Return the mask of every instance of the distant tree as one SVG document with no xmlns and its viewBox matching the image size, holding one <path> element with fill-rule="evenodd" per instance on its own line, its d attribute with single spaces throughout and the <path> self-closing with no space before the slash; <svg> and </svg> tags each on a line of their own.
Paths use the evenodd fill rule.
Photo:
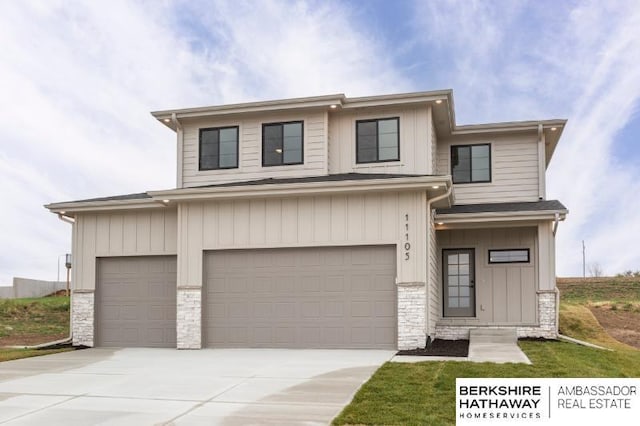
<svg viewBox="0 0 640 426">
<path fill-rule="evenodd" d="M 631 270 L 627 270 L 625 271 L 616 275 L 616 276 L 621 277 L 640 277 L 640 270 L 633 271 Z"/>
<path fill-rule="evenodd" d="M 595 262 L 593 262 L 588 265 L 588 271 L 590 276 L 593 277 L 602 277 L 603 275 L 603 270 L 599 263 Z"/>
</svg>

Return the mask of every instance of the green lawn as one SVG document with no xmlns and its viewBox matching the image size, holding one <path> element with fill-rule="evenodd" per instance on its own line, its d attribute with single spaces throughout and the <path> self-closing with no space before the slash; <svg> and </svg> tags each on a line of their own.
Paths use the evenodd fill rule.
<svg viewBox="0 0 640 426">
<path fill-rule="evenodd" d="M 2 347 L 3 346 L 29 346 L 61 339 L 69 336 L 69 297 L 56 296 L 54 297 L 10 299 L 0 300 L 0 362 L 30 357 L 46 355 L 65 351 L 74 350 L 71 348 L 39 349 L 22 349 Z"/>
<path fill-rule="evenodd" d="M 4 348 L 0 348 L 0 362 L 7 361 L 24 358 L 46 355 L 73 350 L 73 348 L 42 349 L 20 349 Z"/>
<path fill-rule="evenodd" d="M 404 425 L 418 424 L 439 425 L 455 425 L 455 378 L 462 377 L 640 377 L 640 351 L 629 350 L 605 351 L 563 342 L 521 341 L 520 345 L 534 365 L 455 362 L 428 362 L 413 364 L 385 363 L 359 391 L 352 402 L 333 422 L 337 425 L 349 424 Z"/>
<path fill-rule="evenodd" d="M 69 298 L 61 296 L 54 297 L 11 299 L 0 300 L 0 346 L 19 345 L 33 345 L 67 337 L 69 332 Z"/>
<path fill-rule="evenodd" d="M 596 282 L 566 282 L 563 280 L 557 284 L 560 291 L 562 303 L 569 304 L 584 304 L 596 302 L 620 302 L 624 303 L 631 302 L 640 302 L 640 279 L 602 278 L 602 281 Z"/>
<path fill-rule="evenodd" d="M 640 301 L 640 282 L 622 282 L 614 280 L 605 280 L 597 284 L 588 283 L 561 285 L 560 332 L 567 335 L 613 349 L 612 351 L 600 350 L 565 342 L 520 341 L 519 345 L 532 361 L 533 365 L 454 362 L 426 362 L 413 364 L 395 363 L 385 363 L 358 392 L 353 400 L 333 422 L 337 425 L 350 424 L 401 425 L 455 425 L 455 378 L 473 377 L 640 377 L 640 351 L 617 341 L 609 336 L 597 321 L 587 306 L 593 303 L 615 303 L 624 306 L 636 306 Z"/>
</svg>

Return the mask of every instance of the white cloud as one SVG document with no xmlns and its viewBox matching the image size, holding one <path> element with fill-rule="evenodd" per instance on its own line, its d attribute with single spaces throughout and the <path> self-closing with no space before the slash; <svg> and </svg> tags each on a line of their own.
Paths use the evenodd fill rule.
<svg viewBox="0 0 640 426">
<path fill-rule="evenodd" d="M 0 80 L 2 87 L 0 123 L 0 178 L 3 183 L 3 207 L 0 211 L 0 285 L 8 284 L 13 275 L 53 280 L 56 274 L 56 258 L 70 248 L 70 228 L 41 207 L 49 202 L 172 187 L 175 181 L 175 135 L 148 115 L 151 110 L 346 91 L 350 95 L 410 90 L 408 81 L 394 71 L 383 46 L 372 34 L 362 31 L 349 18 L 349 10 L 339 3 L 223 2 L 159 2 L 5 1 L 0 19 Z"/>
</svg>

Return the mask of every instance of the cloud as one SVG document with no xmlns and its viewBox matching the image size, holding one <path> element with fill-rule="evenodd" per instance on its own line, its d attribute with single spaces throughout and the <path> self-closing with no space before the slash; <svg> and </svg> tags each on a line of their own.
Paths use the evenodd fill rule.
<svg viewBox="0 0 640 426">
<path fill-rule="evenodd" d="M 0 98 L 0 178 L 5 189 L 0 217 L 2 228 L 0 246 L 0 285 L 8 284 L 13 275 L 54 280 L 57 256 L 70 250 L 70 228 L 42 209 L 44 203 L 172 187 L 175 183 L 175 135 L 148 115 L 151 110 L 347 91 L 350 96 L 410 90 L 410 81 L 394 70 L 383 42 L 358 26 L 349 9 L 338 2 L 142 2 L 49 1 L 6 2 L 0 15 L 0 44 L 3 48 L 0 65 L 3 94 Z"/>
<path fill-rule="evenodd" d="M 581 272 L 581 239 L 587 240 L 589 261 L 598 261 L 607 273 L 614 273 L 626 268 L 640 268 L 640 254 L 627 248 L 634 246 L 640 225 L 640 201 L 630 195 L 640 191 L 640 171 L 626 164 L 615 163 L 612 154 L 616 148 L 616 135 L 633 119 L 640 95 L 640 12 L 635 2 L 587 2 L 578 4 L 538 2 L 528 4 L 520 2 L 499 3 L 507 8 L 496 8 L 494 3 L 454 2 L 437 3 L 417 2 L 415 28 L 432 28 L 428 35 L 418 36 L 424 49 L 435 47 L 448 54 L 452 65 L 445 72 L 456 93 L 459 121 L 500 121 L 567 117 L 569 122 L 548 171 L 548 197 L 562 200 L 571 211 L 567 221 L 560 226 L 557 250 L 559 275 L 576 275 Z"/>
</svg>

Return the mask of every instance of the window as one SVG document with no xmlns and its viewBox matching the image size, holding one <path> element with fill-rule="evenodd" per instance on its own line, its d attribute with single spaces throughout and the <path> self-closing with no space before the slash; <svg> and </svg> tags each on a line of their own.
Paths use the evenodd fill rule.
<svg viewBox="0 0 640 426">
<path fill-rule="evenodd" d="M 262 133 L 263 144 L 262 145 L 262 162 L 263 166 L 291 165 L 303 163 L 303 122 L 299 122 L 279 123 L 263 124 Z"/>
<path fill-rule="evenodd" d="M 208 170 L 238 168 L 238 127 L 232 127 L 214 128 L 200 129 L 199 142 L 199 170 Z"/>
<path fill-rule="evenodd" d="M 480 145 L 456 145 L 451 147 L 451 172 L 454 183 L 470 183 L 491 182 L 491 165 L 490 144 L 482 144 Z"/>
<path fill-rule="evenodd" d="M 393 161 L 399 160 L 399 118 L 390 118 L 388 119 L 362 120 L 356 121 L 356 163 L 363 163 Z"/>
<path fill-rule="evenodd" d="M 492 264 L 515 263 L 529 263 L 529 249 L 506 249 L 504 250 L 489 250 L 489 263 Z"/>
</svg>

